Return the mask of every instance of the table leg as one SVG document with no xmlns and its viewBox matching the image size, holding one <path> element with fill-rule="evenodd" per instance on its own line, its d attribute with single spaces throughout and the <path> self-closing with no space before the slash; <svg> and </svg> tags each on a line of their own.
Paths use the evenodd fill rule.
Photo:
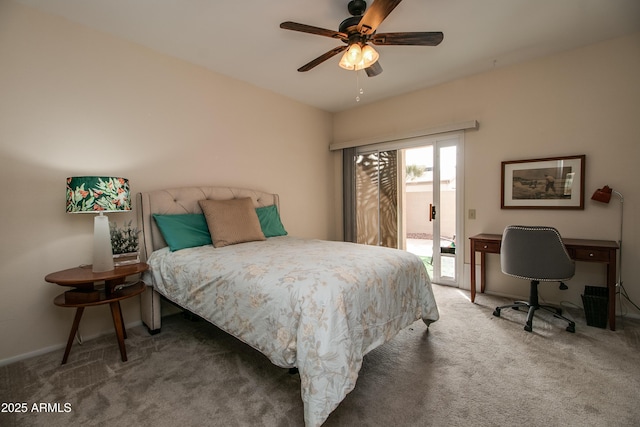
<svg viewBox="0 0 640 427">
<path fill-rule="evenodd" d="M 115 301 L 110 303 L 111 312 L 115 329 L 122 360 L 123 362 L 127 361 L 126 350 L 124 340 L 124 324 L 121 311 L 119 301 Z"/>
<path fill-rule="evenodd" d="M 66 364 L 71 348 L 79 326 L 80 321 L 83 315 L 84 307 L 78 307 L 75 315 L 71 330 L 69 335 L 62 362 L 62 365 Z"/>
<path fill-rule="evenodd" d="M 120 302 L 118 301 L 119 310 L 121 314 L 120 319 L 121 317 L 121 321 L 123 333 L 123 338 L 125 339 L 129 338 L 127 336 L 127 334 L 124 321 L 124 317 L 122 314 L 121 305 L 120 307 Z"/>
</svg>

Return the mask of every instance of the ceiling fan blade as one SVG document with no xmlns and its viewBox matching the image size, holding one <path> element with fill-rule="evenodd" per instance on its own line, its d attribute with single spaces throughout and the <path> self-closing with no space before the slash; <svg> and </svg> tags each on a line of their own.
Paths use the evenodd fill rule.
<svg viewBox="0 0 640 427">
<path fill-rule="evenodd" d="M 331 30 L 313 26 L 287 21 L 280 24 L 280 28 L 290 30 L 323 36 L 348 41 L 348 35 L 344 33 L 338 32 Z"/>
<path fill-rule="evenodd" d="M 334 56 L 343 51 L 347 49 L 348 46 L 340 46 L 331 50 L 311 61 L 298 69 L 297 71 L 301 72 L 305 72 L 310 70 L 318 65 Z"/>
<path fill-rule="evenodd" d="M 362 34 L 373 34 L 380 24 L 402 0 L 375 0 L 365 13 L 359 23 L 357 29 Z"/>
<path fill-rule="evenodd" d="M 374 77 L 380 74 L 383 70 L 381 66 L 379 61 L 376 61 L 374 64 L 369 67 L 365 68 L 368 77 Z"/>
<path fill-rule="evenodd" d="M 382 33 L 373 35 L 370 40 L 374 45 L 407 45 L 430 46 L 438 46 L 442 41 L 444 36 L 442 32 L 399 32 L 397 33 Z"/>
</svg>

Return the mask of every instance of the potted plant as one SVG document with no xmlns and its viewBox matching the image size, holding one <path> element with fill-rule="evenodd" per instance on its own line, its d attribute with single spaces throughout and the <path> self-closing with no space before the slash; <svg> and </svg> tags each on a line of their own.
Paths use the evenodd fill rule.
<svg viewBox="0 0 640 427">
<path fill-rule="evenodd" d="M 129 221 L 120 228 L 114 223 L 110 223 L 110 233 L 112 249 L 114 260 L 114 266 L 120 266 L 130 264 L 134 264 L 139 262 L 138 250 L 139 230 L 135 227 L 132 226 L 132 221 Z"/>
</svg>

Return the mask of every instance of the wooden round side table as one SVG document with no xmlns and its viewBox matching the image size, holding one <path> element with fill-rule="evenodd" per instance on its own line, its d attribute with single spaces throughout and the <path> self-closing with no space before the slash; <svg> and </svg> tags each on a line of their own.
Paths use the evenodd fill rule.
<svg viewBox="0 0 640 427">
<path fill-rule="evenodd" d="M 62 364 L 66 364 L 85 307 L 109 304 L 119 347 L 122 361 L 127 361 L 125 343 L 126 333 L 120 305 L 120 301 L 141 294 L 145 289 L 145 284 L 139 280 L 131 284 L 125 284 L 126 277 L 141 273 L 148 269 L 148 265 L 143 262 L 129 265 L 117 267 L 113 270 L 99 273 L 93 273 L 91 265 L 78 267 L 60 271 L 49 274 L 45 277 L 45 281 L 63 286 L 69 286 L 74 288 L 57 296 L 54 300 L 55 305 L 63 307 L 75 307 L 76 311 L 63 358 Z M 103 281 L 105 286 L 100 285 Z"/>
</svg>

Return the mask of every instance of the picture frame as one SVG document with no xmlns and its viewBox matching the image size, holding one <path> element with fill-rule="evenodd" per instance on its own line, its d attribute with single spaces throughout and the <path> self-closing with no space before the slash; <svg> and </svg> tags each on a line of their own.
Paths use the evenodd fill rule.
<svg viewBox="0 0 640 427">
<path fill-rule="evenodd" d="M 501 209 L 573 209 L 584 210 L 585 155 L 574 155 L 576 156 L 556 157 L 523 160 L 503 161 L 501 171 Z"/>
</svg>

